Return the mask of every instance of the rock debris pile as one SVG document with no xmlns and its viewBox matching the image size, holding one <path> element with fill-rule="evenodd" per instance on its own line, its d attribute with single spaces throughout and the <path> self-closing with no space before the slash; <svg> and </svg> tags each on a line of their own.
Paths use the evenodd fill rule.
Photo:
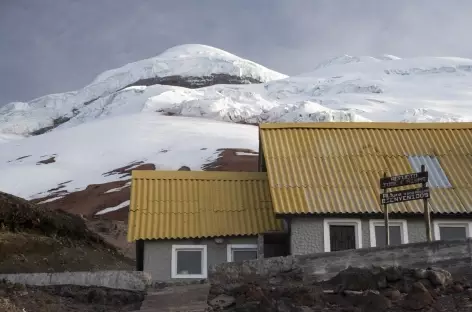
<svg viewBox="0 0 472 312">
<path fill-rule="evenodd" d="M 243 283 L 230 283 L 211 286 L 209 301 L 211 311 L 252 312 L 267 312 L 271 311 L 288 312 L 330 311 L 361 312 L 440 311 L 461 312 L 472 311 L 472 291 L 471 284 L 465 280 L 460 281 L 454 280 L 448 271 L 437 268 L 415 269 L 396 267 L 380 268 L 382 267 L 360 268 L 349 267 L 328 281 L 314 283 L 305 281 L 302 272 L 295 270 L 273 277 L 264 279 L 253 276 Z"/>
</svg>

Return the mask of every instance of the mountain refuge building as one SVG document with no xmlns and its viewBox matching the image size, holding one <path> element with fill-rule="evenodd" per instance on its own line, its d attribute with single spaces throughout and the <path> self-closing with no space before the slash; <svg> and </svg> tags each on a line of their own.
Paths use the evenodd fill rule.
<svg viewBox="0 0 472 312">
<path fill-rule="evenodd" d="M 419 172 L 423 164 L 429 175 L 428 185 L 431 196 L 428 203 L 431 214 L 431 232 L 434 240 L 464 239 L 472 236 L 472 123 L 323 122 L 319 123 L 271 123 L 259 125 L 259 172 L 185 172 L 133 171 L 128 239 L 137 241 L 140 269 L 150 272 L 154 279 L 205 278 L 205 266 L 226 261 L 239 261 L 261 257 L 329 252 L 359 248 L 385 246 L 384 212 L 380 200 L 380 179 L 384 174 L 391 176 Z M 427 241 L 423 200 L 414 200 L 389 205 L 389 232 L 391 245 Z"/>
</svg>

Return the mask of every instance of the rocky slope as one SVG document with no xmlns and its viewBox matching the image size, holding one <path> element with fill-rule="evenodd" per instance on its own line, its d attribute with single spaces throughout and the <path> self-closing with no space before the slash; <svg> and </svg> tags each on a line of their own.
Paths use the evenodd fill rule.
<svg viewBox="0 0 472 312">
<path fill-rule="evenodd" d="M 212 307 L 211 311 L 294 312 L 326 311 L 339 312 L 392 312 L 415 311 L 455 311 L 459 312 L 472 311 L 472 286 L 470 280 L 459 278 L 454 280 L 450 273 L 439 268 L 429 269 L 407 269 L 399 267 L 392 267 L 386 268 L 374 267 L 370 269 L 349 268 L 341 272 L 329 281 L 316 283 L 308 283 L 303 281 L 302 275 L 298 272 L 286 272 L 270 279 L 262 280 L 256 277 L 241 284 L 213 285 L 210 291 L 209 303 Z M 467 269 L 464 276 L 470 276 L 471 270 Z"/>
<path fill-rule="evenodd" d="M 134 269 L 134 262 L 122 256 L 114 247 L 107 243 L 99 236 L 89 229 L 85 221 L 78 216 L 58 210 L 49 210 L 12 195 L 0 192 L 0 273 L 56 272 L 65 271 L 90 271 L 108 269 Z"/>
</svg>

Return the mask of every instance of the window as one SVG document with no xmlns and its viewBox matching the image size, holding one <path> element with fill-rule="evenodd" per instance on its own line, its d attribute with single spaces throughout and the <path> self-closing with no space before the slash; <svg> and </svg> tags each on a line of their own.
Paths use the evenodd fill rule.
<svg viewBox="0 0 472 312">
<path fill-rule="evenodd" d="M 408 233 L 407 224 L 406 220 L 389 220 L 390 245 L 408 244 Z M 385 247 L 385 227 L 384 220 L 379 219 L 379 220 L 369 220 L 370 236 L 371 247 Z"/>
<path fill-rule="evenodd" d="M 451 188 L 452 186 L 449 181 L 446 174 L 443 169 L 437 157 L 433 156 L 429 156 L 425 155 L 426 156 L 408 156 L 408 159 L 412 168 L 416 172 L 421 171 L 421 165 L 425 165 L 425 169 L 428 171 L 429 179 L 428 186 L 435 188 Z"/>
<path fill-rule="evenodd" d="M 362 248 L 361 221 L 356 219 L 324 219 L 323 223 L 324 233 L 324 248 L 325 252 L 345 250 L 358 248 Z"/>
<path fill-rule="evenodd" d="M 465 239 L 469 237 L 471 232 L 472 226 L 472 222 L 458 220 L 454 221 L 450 220 L 446 220 L 444 221 L 433 221 L 434 234 L 435 240 L 454 240 Z"/>
<path fill-rule="evenodd" d="M 238 262 L 242 261 L 247 260 L 257 259 L 258 253 L 258 251 L 257 244 L 228 244 L 227 247 L 227 261 L 230 262 Z"/>
<path fill-rule="evenodd" d="M 172 245 L 172 257 L 171 274 L 172 278 L 207 278 L 207 245 Z"/>
</svg>

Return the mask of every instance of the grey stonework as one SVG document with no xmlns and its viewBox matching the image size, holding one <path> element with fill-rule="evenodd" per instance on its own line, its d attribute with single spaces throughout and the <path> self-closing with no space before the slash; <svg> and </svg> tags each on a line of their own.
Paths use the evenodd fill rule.
<svg viewBox="0 0 472 312">
<path fill-rule="evenodd" d="M 324 217 L 314 216 L 307 217 L 296 217 L 291 219 L 291 226 L 290 249 L 292 255 L 300 255 L 324 252 L 324 234 L 323 223 Z M 391 218 L 391 221 L 398 219 L 407 221 L 408 235 L 408 243 L 426 242 L 426 236 L 424 219 L 421 215 L 417 217 L 409 217 Z M 364 215 L 361 220 L 362 242 L 362 247 L 371 247 L 370 236 L 370 231 L 369 220 Z M 433 221 L 436 220 L 447 220 L 440 217 L 433 217 L 431 221 L 432 234 L 434 240 Z M 357 217 L 348 218 L 344 217 L 335 217 L 335 219 L 344 219 L 348 220 L 353 219 L 361 219 Z M 383 221 L 380 217 L 376 217 L 371 219 Z M 467 221 L 472 221 L 472 218 L 463 219 Z"/>
<path fill-rule="evenodd" d="M 221 284 L 242 282 L 257 276 L 268 278 L 279 278 L 281 273 L 298 272 L 302 275 L 303 279 L 309 281 L 324 281 L 330 279 L 339 272 L 350 267 L 368 268 L 372 266 L 400 266 L 406 268 L 419 268 L 438 267 L 448 270 L 454 275 L 458 274 L 463 275 L 462 269 L 466 268 L 470 271 L 472 264 L 472 239 L 459 241 L 435 241 L 431 243 L 422 242 L 395 246 L 359 249 L 293 256 L 268 258 L 260 260 L 253 260 L 236 263 L 227 263 L 209 267 L 209 280 L 211 284 Z M 466 278 L 472 279 L 471 275 Z"/>
<path fill-rule="evenodd" d="M 151 284 L 151 277 L 146 272 L 130 271 L 99 271 L 95 272 L 68 272 L 46 273 L 31 273 L 9 274 L 0 274 L 0 280 L 4 279 L 12 283 L 16 283 L 28 285 L 40 286 L 63 285 L 91 286 L 94 287 L 104 287 L 116 289 L 131 290 L 145 291 L 147 287 Z"/>
<path fill-rule="evenodd" d="M 209 266 L 227 262 L 227 244 L 257 244 L 258 240 L 256 235 L 249 237 L 225 237 L 223 243 L 217 244 L 214 239 L 210 238 L 211 239 L 166 240 L 144 241 L 144 271 L 150 274 L 153 282 L 175 281 L 176 279 L 171 278 L 172 245 L 207 245 L 207 263 Z M 181 279 L 185 281 L 189 281 L 189 279 Z"/>
<path fill-rule="evenodd" d="M 259 234 L 257 238 L 257 241 L 258 259 L 263 259 L 264 257 L 264 235 L 260 234 Z"/>
<path fill-rule="evenodd" d="M 302 217 L 298 218 L 293 218 L 291 221 L 290 252 L 293 255 L 297 255 L 315 253 L 323 252 L 324 248 L 323 235 L 323 218 L 317 217 Z"/>
</svg>

